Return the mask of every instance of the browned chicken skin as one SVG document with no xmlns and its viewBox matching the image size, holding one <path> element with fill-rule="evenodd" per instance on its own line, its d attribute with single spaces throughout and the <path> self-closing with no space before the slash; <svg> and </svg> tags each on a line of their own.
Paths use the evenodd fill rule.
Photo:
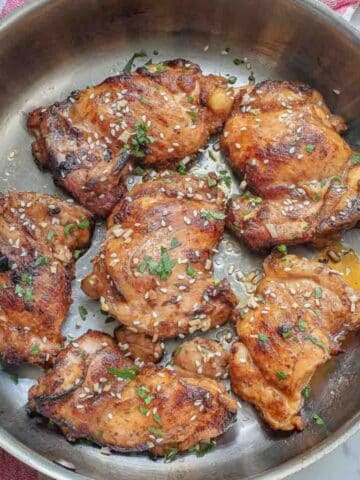
<svg viewBox="0 0 360 480">
<path fill-rule="evenodd" d="M 141 333 L 133 333 L 130 329 L 123 327 L 118 327 L 115 331 L 115 338 L 118 343 L 118 346 L 125 356 L 142 362 L 149 363 L 149 362 L 156 363 L 162 359 L 164 353 L 165 347 L 163 343 L 158 341 L 154 342 L 151 336 Z"/>
<path fill-rule="evenodd" d="M 173 451 L 184 451 L 201 442 L 208 442 L 223 433 L 233 422 L 236 416 L 236 402 L 223 392 L 216 381 L 207 378 L 189 377 L 183 378 L 170 369 L 150 364 L 140 369 L 122 354 L 111 337 L 97 331 L 89 331 L 74 343 L 66 347 L 58 356 L 54 368 L 40 378 L 37 384 L 29 392 L 29 405 L 31 410 L 49 418 L 60 427 L 66 437 L 71 441 L 81 438 L 86 438 L 100 445 L 109 447 L 113 450 L 123 452 L 139 452 L 148 450 L 154 455 L 165 455 Z"/>
<path fill-rule="evenodd" d="M 308 384 L 317 368 L 338 352 L 342 340 L 347 332 L 357 328 L 360 323 L 360 311 L 358 297 L 353 290 L 344 283 L 338 273 L 317 262 L 290 255 L 282 256 L 273 254 L 264 261 L 265 276 L 260 282 L 255 293 L 255 298 L 250 303 L 244 318 L 237 320 L 237 332 L 241 341 L 233 346 L 230 362 L 230 375 L 233 391 L 242 398 L 254 404 L 272 428 L 284 430 L 302 429 L 303 423 L 299 411 L 303 404 L 302 391 Z"/>
<path fill-rule="evenodd" d="M 97 86 L 73 94 L 66 100 L 48 107 L 41 107 L 29 114 L 28 128 L 36 137 L 33 147 L 33 154 L 40 164 L 52 172 L 56 183 L 68 191 L 83 205 L 98 216 L 106 217 L 114 205 L 125 195 L 124 177 L 131 171 L 134 159 L 145 165 L 160 168 L 167 165 L 176 168 L 178 162 L 185 157 L 194 155 L 206 142 L 209 135 L 221 127 L 232 105 L 234 88 L 228 88 L 225 78 L 212 75 L 204 76 L 198 65 L 179 59 L 156 65 L 149 65 L 136 71 L 109 78 Z"/>
<path fill-rule="evenodd" d="M 25 192 L 11 192 L 0 197 L 0 358 L 9 363 L 45 363 L 59 352 L 62 342 L 61 327 L 71 303 L 71 286 L 70 281 L 73 274 L 74 257 L 78 257 L 90 242 L 92 228 L 91 215 L 83 208 L 51 196 Z"/>
<path fill-rule="evenodd" d="M 172 174 L 135 186 L 124 200 L 117 205 L 108 220 L 106 240 L 102 248 L 102 253 L 94 261 L 94 271 L 82 281 L 82 288 L 91 298 L 100 299 L 103 309 L 134 332 L 138 332 L 153 336 L 154 342 L 159 338 L 169 338 L 199 330 L 205 331 L 226 321 L 237 302 L 227 280 L 215 281 L 212 275 L 212 263 L 213 249 L 219 244 L 224 228 L 224 199 L 221 190 L 215 186 L 209 187 L 206 178 Z"/>
<path fill-rule="evenodd" d="M 280 243 L 291 244 L 310 242 L 315 243 L 332 240 L 343 230 L 353 226 L 360 220 L 360 156 L 352 151 L 340 135 L 346 128 L 342 119 L 331 114 L 318 92 L 303 84 L 284 81 L 265 81 L 241 93 L 236 100 L 231 114 L 226 123 L 222 137 L 221 144 L 236 172 L 243 177 L 249 189 L 244 195 L 234 198 L 229 202 L 227 226 L 253 250 L 261 250 Z"/>
<path fill-rule="evenodd" d="M 191 340 L 183 342 L 175 351 L 173 355 L 173 364 L 177 367 L 199 375 L 203 375 L 210 378 L 218 379 L 224 379 L 228 377 L 229 353 L 217 341 L 206 339 L 201 337 L 197 337 Z"/>
</svg>

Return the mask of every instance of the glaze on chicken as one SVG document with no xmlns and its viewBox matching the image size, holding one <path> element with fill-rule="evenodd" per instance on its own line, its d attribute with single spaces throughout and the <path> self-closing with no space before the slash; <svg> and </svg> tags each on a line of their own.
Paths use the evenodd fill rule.
<svg viewBox="0 0 360 480">
<path fill-rule="evenodd" d="M 196 445 L 208 445 L 211 440 L 219 436 L 236 420 L 236 402 L 226 394 L 216 381 L 204 377 L 184 378 L 171 369 L 149 364 L 141 368 L 136 367 L 131 360 L 125 358 L 110 336 L 96 331 L 89 331 L 63 350 L 57 358 L 54 368 L 40 378 L 37 384 L 29 390 L 29 405 L 30 409 L 52 420 L 62 431 L 68 440 L 73 441 L 80 438 L 85 438 L 99 445 L 108 447 L 112 450 L 122 452 L 137 452 L 148 451 L 153 455 L 173 455 L 180 451 L 193 450 Z"/>
<path fill-rule="evenodd" d="M 59 351 L 62 343 L 61 326 L 67 314 L 71 301 L 71 279 L 73 275 L 73 263 L 87 247 L 90 241 L 92 228 L 91 214 L 83 208 L 51 196 L 25 192 L 11 192 L 0 197 L 0 358 L 9 363 L 18 364 L 24 362 L 41 364 L 50 361 Z"/>
<path fill-rule="evenodd" d="M 320 263 L 291 255 L 284 256 L 273 254 L 264 261 L 265 276 L 259 283 L 253 298 L 249 301 L 248 308 L 238 317 L 236 326 L 240 341 L 233 346 L 230 362 L 230 375 L 233 391 L 243 399 L 248 401 L 257 407 L 266 421 L 272 428 L 282 430 L 303 429 L 303 421 L 299 412 L 303 404 L 302 392 L 308 384 L 317 368 L 339 351 L 341 343 L 346 333 L 359 327 L 360 319 L 359 296 L 342 281 L 339 274 Z"/>
<path fill-rule="evenodd" d="M 232 199 L 229 204 L 227 225 L 251 250 L 262 250 L 277 244 L 320 243 L 335 239 L 345 229 L 353 227 L 360 220 L 360 155 L 353 152 L 340 135 L 347 127 L 340 117 L 331 114 L 318 92 L 303 84 L 284 81 L 265 81 L 241 92 L 234 103 L 233 111 L 226 123 L 221 141 L 222 146 L 235 170 L 244 180 L 245 193 Z"/>
<path fill-rule="evenodd" d="M 82 288 L 92 299 L 100 299 L 102 309 L 131 330 L 152 336 L 154 340 L 174 337 L 180 334 L 192 333 L 198 330 L 205 331 L 226 321 L 237 302 L 227 280 L 214 281 L 212 271 L 213 251 L 220 241 L 224 227 L 224 197 L 220 189 L 211 182 L 209 187 L 208 179 L 186 175 L 172 174 L 135 186 L 124 200 L 117 205 L 108 220 L 106 240 L 99 255 L 93 262 L 93 272 L 82 281 Z"/>
<path fill-rule="evenodd" d="M 114 206 L 126 193 L 124 178 L 131 171 L 134 160 L 144 165 L 159 168 L 166 166 L 176 169 L 179 161 L 186 157 L 195 155 L 200 147 L 204 146 L 209 136 L 221 127 L 232 105 L 234 89 L 228 86 L 225 78 L 212 75 L 204 76 L 199 66 L 180 59 L 139 68 L 135 73 L 125 73 L 107 79 L 97 86 L 73 93 L 65 101 L 35 110 L 28 117 L 28 128 L 36 137 L 33 147 L 33 154 L 41 166 L 51 171 L 57 184 L 65 189 L 92 212 L 105 218 Z"/>
</svg>

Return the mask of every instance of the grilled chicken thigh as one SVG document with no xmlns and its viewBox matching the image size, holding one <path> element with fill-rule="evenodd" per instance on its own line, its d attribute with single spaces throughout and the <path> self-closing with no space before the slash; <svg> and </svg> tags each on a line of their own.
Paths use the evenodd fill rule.
<svg viewBox="0 0 360 480">
<path fill-rule="evenodd" d="M 245 315 L 237 320 L 237 331 L 241 342 L 234 344 L 230 361 L 230 374 L 233 391 L 242 398 L 254 404 L 272 428 L 283 430 L 302 429 L 303 423 L 299 411 L 303 404 L 302 391 L 308 384 L 317 368 L 338 352 L 342 340 L 348 331 L 358 328 L 360 323 L 360 312 L 358 295 L 342 281 L 338 273 L 317 262 L 290 255 L 282 256 L 272 254 L 264 262 L 265 276 L 260 282 Z"/>
<path fill-rule="evenodd" d="M 203 338 L 201 337 L 197 337 L 191 340 L 183 342 L 174 352 L 172 361 L 175 366 L 193 373 L 194 374 L 203 375 L 210 378 L 219 379 L 225 379 L 228 375 L 229 353 L 217 341 Z"/>
<path fill-rule="evenodd" d="M 135 333 L 125 327 L 118 327 L 115 332 L 115 338 L 118 343 L 118 346 L 123 353 L 125 357 L 129 357 L 134 360 L 147 363 L 151 362 L 156 363 L 162 359 L 164 353 L 165 347 L 163 343 L 158 341 L 153 341 L 152 337 L 143 333 Z"/>
<path fill-rule="evenodd" d="M 58 353 L 62 343 L 61 326 L 71 303 L 71 286 L 70 282 L 73 272 L 73 262 L 88 245 L 91 237 L 91 215 L 83 208 L 51 196 L 25 192 L 11 192 L 0 197 L 0 358 L 7 362 L 16 364 L 24 362 L 41 364 L 48 361 Z"/>
<path fill-rule="evenodd" d="M 131 170 L 134 161 L 139 161 L 144 165 L 159 168 L 170 165 L 174 170 L 181 159 L 195 154 L 206 142 L 209 135 L 221 127 L 232 105 L 234 91 L 221 76 L 203 75 L 199 66 L 180 59 L 139 68 L 135 73 L 125 73 L 107 79 L 97 86 L 74 93 L 64 101 L 47 107 L 41 107 L 29 114 L 28 128 L 36 137 L 33 147 L 33 154 L 40 164 L 51 171 L 57 184 L 65 189 L 92 212 L 105 218 L 117 202 L 123 197 L 126 190 L 123 179 Z"/>
<path fill-rule="evenodd" d="M 153 336 L 154 341 L 200 330 L 205 331 L 226 321 L 237 301 L 226 280 L 214 281 L 212 273 L 212 261 L 213 251 L 217 246 L 224 230 L 224 200 L 222 192 L 212 182 L 209 187 L 207 179 L 185 175 L 172 174 L 135 186 L 126 198 L 116 206 L 108 220 L 106 241 L 103 245 L 101 254 L 95 259 L 93 272 L 82 281 L 82 288 L 91 298 L 100 299 L 103 310 L 109 313 L 121 323 L 133 331 Z"/>
<path fill-rule="evenodd" d="M 243 195 L 232 199 L 229 204 L 227 226 L 253 250 L 261 250 L 281 243 L 292 244 L 309 242 L 318 243 L 335 237 L 344 229 L 353 227 L 360 220 L 360 155 L 353 152 L 340 135 L 346 128 L 342 119 L 331 114 L 319 93 L 303 84 L 283 81 L 265 81 L 240 93 L 236 100 L 231 114 L 226 123 L 221 143 L 235 171 L 244 178 L 248 189 Z"/>
<path fill-rule="evenodd" d="M 189 377 L 183 378 L 171 369 L 149 364 L 140 369 L 122 354 L 111 337 L 97 331 L 89 331 L 75 342 L 64 349 L 57 358 L 54 368 L 40 378 L 37 384 L 29 392 L 29 405 L 31 410 L 51 419 L 71 442 L 82 437 L 116 451 L 125 452 L 133 451 L 138 452 L 149 450 L 153 455 L 174 455 L 178 451 L 184 451 L 197 444 L 207 442 L 223 433 L 233 422 L 236 416 L 236 402 L 223 391 L 216 381 L 207 378 Z"/>
</svg>

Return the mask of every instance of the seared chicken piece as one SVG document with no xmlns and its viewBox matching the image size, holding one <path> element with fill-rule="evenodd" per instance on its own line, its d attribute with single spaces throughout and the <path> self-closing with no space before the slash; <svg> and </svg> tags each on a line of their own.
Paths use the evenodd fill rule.
<svg viewBox="0 0 360 480">
<path fill-rule="evenodd" d="M 25 192 L 11 192 L 0 197 L 0 358 L 9 363 L 18 364 L 24 362 L 42 364 L 58 353 L 62 343 L 61 326 L 71 303 L 71 286 L 70 282 L 73 272 L 73 262 L 89 244 L 91 236 L 91 215 L 83 208 L 51 196 Z"/>
<path fill-rule="evenodd" d="M 170 369 L 150 364 L 140 369 L 122 354 L 111 337 L 97 331 L 89 331 L 74 343 L 68 346 L 58 355 L 54 368 L 40 378 L 37 384 L 29 390 L 29 405 L 31 410 L 49 418 L 58 425 L 68 440 L 73 441 L 80 438 L 86 438 L 99 445 L 106 446 L 115 451 L 126 452 L 139 452 L 148 450 L 154 455 L 176 454 L 177 451 L 184 451 L 199 443 L 208 442 L 222 434 L 234 421 L 236 416 L 236 402 L 224 393 L 216 381 L 207 378 L 189 377 L 183 378 Z"/>
<path fill-rule="evenodd" d="M 212 261 L 213 251 L 217 246 L 224 230 L 224 199 L 221 190 L 214 186 L 210 187 L 205 179 L 184 175 L 172 174 L 135 186 L 126 198 L 117 205 L 108 220 L 106 240 L 103 245 L 101 255 L 94 259 L 94 271 L 82 281 L 82 287 L 86 294 L 101 301 L 101 308 L 133 331 L 153 336 L 154 340 L 174 337 L 180 334 L 192 333 L 197 330 L 205 331 L 226 321 L 237 301 L 227 280 L 215 281 L 212 275 Z"/>
<path fill-rule="evenodd" d="M 183 342 L 174 352 L 173 357 L 173 364 L 177 367 L 199 375 L 203 375 L 210 378 L 220 379 L 224 379 L 228 377 L 229 353 L 217 341 L 206 339 L 201 337 L 197 337 L 191 340 Z"/>
<path fill-rule="evenodd" d="M 162 358 L 164 353 L 165 347 L 163 343 L 158 341 L 154 342 L 150 336 L 142 333 L 133 333 L 130 329 L 123 327 L 118 327 L 115 331 L 115 338 L 118 343 L 118 346 L 123 353 L 125 357 L 129 357 L 135 360 L 139 360 L 146 363 L 152 362 L 155 363 L 159 362 Z"/>
<path fill-rule="evenodd" d="M 240 93 L 236 100 L 231 114 L 226 123 L 221 143 L 235 171 L 243 177 L 249 190 L 229 202 L 227 225 L 251 250 L 260 250 L 279 244 L 317 243 L 336 238 L 342 230 L 350 228 L 360 220 L 360 155 L 354 153 L 340 136 L 347 127 L 342 119 L 331 114 L 319 93 L 304 84 L 281 81 L 266 81 Z"/>
<path fill-rule="evenodd" d="M 228 87 L 225 78 L 212 75 L 204 76 L 199 66 L 180 59 L 159 64 L 149 65 L 134 72 L 111 77 L 94 87 L 74 93 L 64 101 L 48 107 L 41 107 L 29 114 L 28 128 L 36 137 L 33 147 L 33 155 L 41 165 L 51 171 L 57 184 L 66 190 L 91 211 L 97 215 L 106 217 L 114 206 L 125 194 L 124 176 L 131 171 L 134 159 L 145 165 L 159 168 L 169 165 L 174 169 L 182 158 L 193 155 L 206 143 L 208 136 L 221 127 L 231 108 L 234 95 L 234 87 Z"/>
<path fill-rule="evenodd" d="M 290 255 L 282 256 L 272 254 L 264 262 L 265 276 L 260 282 L 243 318 L 238 317 L 237 330 L 241 342 L 234 345 L 230 362 L 230 374 L 233 391 L 242 398 L 254 404 L 272 428 L 283 430 L 303 429 L 303 422 L 299 412 L 303 404 L 302 391 L 309 383 L 316 369 L 339 351 L 341 342 L 348 331 L 358 328 L 360 323 L 360 312 L 358 295 L 342 281 L 338 273 L 317 262 Z"/>
</svg>

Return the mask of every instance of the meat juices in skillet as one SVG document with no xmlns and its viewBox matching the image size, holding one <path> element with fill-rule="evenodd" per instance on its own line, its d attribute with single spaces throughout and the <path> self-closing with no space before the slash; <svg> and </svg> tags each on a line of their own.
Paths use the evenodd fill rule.
<svg viewBox="0 0 360 480">
<path fill-rule="evenodd" d="M 91 238 L 92 224 L 92 215 L 84 208 L 52 196 L 26 192 L 10 192 L 0 196 L 0 359 L 10 363 L 18 364 L 24 362 L 40 364 L 50 361 L 60 350 L 62 343 L 61 327 L 71 303 L 71 281 L 74 271 L 74 261 L 88 246 Z"/>
<path fill-rule="evenodd" d="M 204 331 L 225 323 L 237 302 L 227 280 L 215 281 L 212 272 L 212 254 L 220 241 L 224 227 L 224 197 L 222 191 L 207 178 L 175 174 L 163 175 L 157 179 L 135 186 L 124 200 L 117 205 L 108 220 L 106 237 L 101 253 L 93 262 L 93 272 L 83 280 L 82 287 L 86 294 L 101 301 L 102 309 L 133 331 L 153 336 L 153 340 L 175 337 L 181 334 L 193 333 L 198 330 Z"/>
<path fill-rule="evenodd" d="M 303 84 L 284 81 L 265 81 L 243 91 L 235 100 L 233 109 L 226 123 L 221 141 L 222 146 L 236 172 L 243 177 L 248 189 L 242 196 L 234 197 L 229 203 L 227 225 L 250 249 L 257 251 L 279 244 L 318 243 L 337 238 L 342 230 L 353 227 L 360 220 L 360 155 L 353 152 L 340 135 L 347 127 L 340 117 L 331 114 L 318 92 Z"/>
<path fill-rule="evenodd" d="M 183 377 L 173 369 L 149 364 L 141 368 L 136 367 L 131 360 L 125 357 L 117 347 L 112 337 L 97 331 L 89 331 L 64 349 L 57 357 L 54 367 L 42 376 L 29 392 L 29 406 L 31 410 L 51 419 L 71 442 L 80 438 L 86 438 L 99 445 L 108 447 L 112 450 L 122 452 L 137 452 L 148 451 L 155 456 L 173 456 L 179 451 L 211 447 L 210 441 L 224 432 L 236 419 L 237 404 L 216 381 L 205 377 L 189 376 Z"/>
<path fill-rule="evenodd" d="M 234 87 L 229 87 L 225 78 L 213 75 L 203 75 L 199 66 L 185 60 L 178 59 L 140 68 L 135 73 L 124 73 L 107 79 L 99 85 L 74 93 L 64 101 L 53 105 L 36 109 L 28 117 L 28 129 L 37 138 L 33 144 L 33 155 L 41 165 L 51 171 L 57 184 L 69 192 L 81 204 L 98 216 L 106 217 L 117 202 L 124 196 L 126 189 L 124 178 L 131 171 L 134 160 L 143 165 L 158 168 L 169 167 L 176 170 L 179 161 L 185 157 L 195 155 L 200 147 L 204 146 L 209 136 L 221 127 L 231 108 L 234 94 Z"/>
<path fill-rule="evenodd" d="M 237 320 L 236 327 L 241 342 L 233 344 L 230 362 L 230 375 L 233 391 L 243 399 L 252 403 L 259 409 L 266 422 L 274 429 L 284 430 L 303 429 L 303 421 L 299 412 L 303 404 L 304 390 L 318 367 L 324 363 L 333 355 L 339 352 L 341 343 L 348 331 L 356 329 L 360 326 L 360 308 L 358 294 L 343 282 L 340 275 L 319 262 L 291 255 L 271 254 L 264 262 L 265 276 L 259 283 L 253 299 L 244 315 L 234 316 Z"/>
</svg>

